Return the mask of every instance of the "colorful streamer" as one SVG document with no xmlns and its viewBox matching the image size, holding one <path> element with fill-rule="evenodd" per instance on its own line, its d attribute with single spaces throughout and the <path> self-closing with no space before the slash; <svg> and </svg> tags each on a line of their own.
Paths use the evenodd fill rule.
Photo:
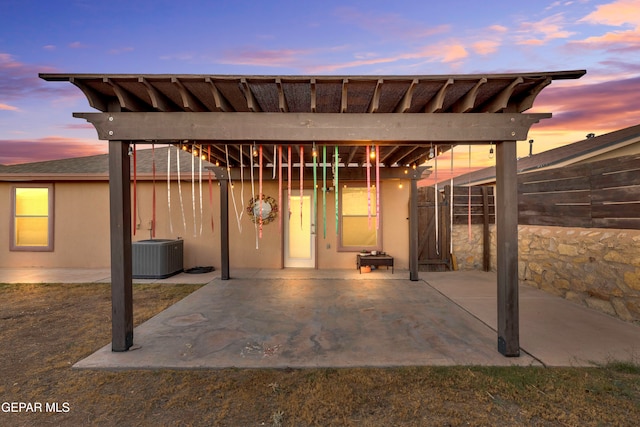
<svg viewBox="0 0 640 427">
<path fill-rule="evenodd" d="M 338 146 L 335 146 L 334 155 L 334 163 L 335 167 L 334 178 L 335 186 L 334 184 L 335 192 L 335 225 L 336 235 L 338 235 L 339 229 L 339 187 L 338 189 L 339 181 L 339 155 Z"/>
<path fill-rule="evenodd" d="M 370 148 L 368 144 L 366 147 L 366 170 L 367 192 L 368 224 L 368 228 L 371 229 L 371 186 L 370 165 L 371 167 L 370 160 Z"/>
<path fill-rule="evenodd" d="M 312 221 L 314 224 L 317 220 L 317 169 L 316 171 L 317 165 L 317 152 L 314 148 L 312 155 L 313 159 L 313 204 Z M 315 233 L 315 230 L 312 231 Z"/>
<path fill-rule="evenodd" d="M 304 186 L 304 163 L 305 165 L 304 156 L 304 147 L 300 145 L 300 225 L 302 230 L 303 224 L 303 206 Z"/>
<path fill-rule="evenodd" d="M 380 149 L 379 145 L 375 145 L 376 155 L 376 229 L 379 230 L 380 218 L 380 187 Z"/>
<path fill-rule="evenodd" d="M 471 214 L 471 191 L 470 178 L 469 176 L 468 189 L 468 239 L 470 243 L 472 240 L 472 235 Z M 469 149 L 468 164 L 469 172 L 471 169 L 471 145 L 469 145 Z"/>
<path fill-rule="evenodd" d="M 243 145 L 239 145 L 240 168 L 241 190 L 241 209 L 239 219 L 240 224 L 245 211 L 244 186 L 244 178 L 243 149 Z M 240 233 L 242 232 L 242 228 L 240 225 Z"/>
<path fill-rule="evenodd" d="M 176 158 L 177 166 L 177 175 L 179 195 L 181 212 L 183 224 L 183 230 L 185 233 L 187 228 L 186 223 L 186 215 L 185 217 L 183 198 L 182 192 L 180 162 L 180 148 L 176 146 L 177 150 L 177 154 Z"/>
<path fill-rule="evenodd" d="M 214 231 L 214 227 L 213 206 L 213 193 L 212 176 L 212 172 L 209 168 L 208 173 L 209 201 L 211 229 L 213 233 Z M 211 147 L 209 144 L 208 149 L 208 161 L 211 162 Z"/>
<path fill-rule="evenodd" d="M 454 232 L 453 231 L 454 209 L 454 182 L 453 178 L 454 168 L 454 152 L 453 154 L 454 145 L 451 145 L 450 152 L 451 156 L 450 167 L 450 175 L 451 173 L 450 180 L 450 233 Z M 450 237 L 450 254 L 453 254 L 453 239 L 454 238 Z"/>
<path fill-rule="evenodd" d="M 239 215 L 235 197 L 235 193 L 233 183 L 231 177 L 231 169 L 229 159 L 228 147 L 229 146 L 225 145 L 225 155 L 227 174 L 228 178 L 229 186 L 231 190 L 232 202 L 234 207 L 234 211 L 236 218 L 238 228 L 240 233 L 242 232 L 242 226 L 241 221 L 242 211 Z"/>
<path fill-rule="evenodd" d="M 435 199 L 434 203 L 435 213 L 434 217 L 435 221 L 435 244 L 436 254 L 439 255 L 439 216 L 438 201 L 439 197 L 438 186 L 438 150 L 436 145 L 434 162 L 435 174 L 434 181 L 435 179 L 434 191 L 435 195 L 434 199 Z"/>
<path fill-rule="evenodd" d="M 250 155 L 250 169 L 251 187 L 252 197 L 255 202 L 255 195 L 254 174 L 254 168 L 253 155 Z M 254 221 L 254 228 L 255 236 L 256 250 L 259 249 L 258 223 L 257 221 Z M 251 209 L 253 209 L 253 206 L 251 206 Z"/>
<path fill-rule="evenodd" d="M 156 233 L 156 169 L 155 148 L 155 144 L 152 143 L 152 216 L 151 233 L 151 237 L 155 239 Z"/>
<path fill-rule="evenodd" d="M 282 145 L 278 145 L 278 160 L 280 160 L 278 163 L 278 205 L 281 209 L 282 205 L 282 189 L 283 185 L 282 166 Z M 279 232 L 282 233 L 283 222 L 282 215 L 278 215 L 279 227 Z"/>
<path fill-rule="evenodd" d="M 259 203 L 259 215 L 258 219 L 259 227 L 259 238 L 261 239 L 263 235 L 263 146 L 259 144 L 259 157 L 258 161 L 259 169 L 259 199 L 258 197 Z"/>
<path fill-rule="evenodd" d="M 200 226 L 199 235 L 202 236 L 203 232 L 203 198 L 202 179 L 203 161 L 202 156 L 203 158 L 202 144 L 198 150 L 199 158 L 199 192 L 200 222 Z"/>
<path fill-rule="evenodd" d="M 323 165 L 322 170 L 323 168 L 323 187 L 322 191 L 323 195 L 323 236 L 326 240 L 326 203 L 327 181 L 327 171 L 326 167 L 327 163 L 327 153 L 326 146 L 323 146 L 323 162 L 322 160 Z"/>
<path fill-rule="evenodd" d="M 136 146 L 137 145 L 133 144 L 133 218 L 134 222 L 133 227 L 133 235 L 136 236 L 137 222 L 138 217 L 137 212 L 137 153 Z"/>
<path fill-rule="evenodd" d="M 193 225 L 194 226 L 193 233 L 194 238 L 197 236 L 196 215 L 196 211 L 195 188 L 195 158 L 193 150 L 195 150 L 195 145 L 192 146 L 191 161 L 191 185 L 192 203 Z"/>
<path fill-rule="evenodd" d="M 287 188 L 288 194 L 288 204 L 287 202 L 288 210 L 288 220 L 290 220 L 292 211 L 291 210 L 291 203 L 292 181 L 292 148 L 290 144 L 288 147 L 288 190 Z"/>
<path fill-rule="evenodd" d="M 276 173 L 278 161 L 277 156 L 277 147 L 278 146 L 274 145 L 273 160 L 272 179 L 275 179 L 276 177 Z"/>
<path fill-rule="evenodd" d="M 171 146 L 169 146 L 167 152 L 167 201 L 168 205 L 169 225 L 171 235 L 173 235 L 172 210 L 171 212 Z"/>
</svg>

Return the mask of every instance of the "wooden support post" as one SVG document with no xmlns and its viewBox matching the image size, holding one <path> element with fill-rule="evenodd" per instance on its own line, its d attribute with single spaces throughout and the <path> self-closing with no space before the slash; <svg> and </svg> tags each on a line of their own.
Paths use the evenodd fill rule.
<svg viewBox="0 0 640 427">
<path fill-rule="evenodd" d="M 221 234 L 221 279 L 226 280 L 230 279 L 229 266 L 229 206 L 229 189 L 228 180 L 226 175 L 218 174 L 220 186 L 220 200 Z"/>
<path fill-rule="evenodd" d="M 418 281 L 419 277 L 418 273 L 419 269 L 418 250 L 419 245 L 418 224 L 418 196 L 417 179 L 412 178 L 410 186 L 409 217 L 409 258 L 410 280 L 414 281 Z"/>
<path fill-rule="evenodd" d="M 127 351 L 133 344 L 133 312 L 132 289 L 132 256 L 131 233 L 131 200 L 130 177 L 130 159 L 128 153 L 129 143 L 120 141 L 109 141 L 109 180 L 110 202 L 110 234 L 111 256 L 111 287 L 112 309 L 112 351 L 117 352 Z"/>
<path fill-rule="evenodd" d="M 483 215 L 483 269 L 486 273 L 490 271 L 490 254 L 491 250 L 490 239 L 490 211 L 489 206 L 488 187 L 482 185 Z"/>
<path fill-rule="evenodd" d="M 496 207 L 497 229 L 497 284 L 498 351 L 506 356 L 515 357 L 520 355 L 519 338 L 518 266 L 518 206 L 516 141 L 505 141 L 496 144 Z"/>
</svg>

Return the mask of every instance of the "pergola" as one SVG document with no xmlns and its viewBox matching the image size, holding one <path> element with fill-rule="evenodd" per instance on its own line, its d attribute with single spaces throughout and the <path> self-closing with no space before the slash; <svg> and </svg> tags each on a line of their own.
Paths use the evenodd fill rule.
<svg viewBox="0 0 640 427">
<path fill-rule="evenodd" d="M 496 144 L 498 351 L 506 356 L 519 356 L 518 258 L 516 142 L 527 138 L 530 127 L 539 120 L 551 117 L 551 113 L 526 114 L 538 94 L 554 80 L 580 78 L 586 70 L 473 75 L 357 76 L 168 75 L 40 74 L 43 80 L 71 82 L 83 92 L 91 106 L 100 112 L 73 114 L 92 123 L 101 139 L 109 142 L 112 305 L 112 351 L 127 351 L 133 344 L 132 254 L 129 144 L 162 143 L 182 144 L 186 142 L 211 148 L 211 161 L 222 165 L 214 170 L 220 183 L 221 223 L 221 279 L 229 279 L 228 172 L 252 154 L 238 149 L 241 144 L 270 144 L 291 145 L 310 159 L 311 149 L 300 149 L 314 144 L 338 146 L 342 167 L 353 176 L 361 175 L 367 146 L 379 145 L 383 177 L 399 176 L 399 171 L 407 171 L 411 180 L 409 222 L 409 267 L 411 280 L 418 280 L 417 183 L 427 167 L 422 166 L 434 145 L 444 149 L 460 144 Z M 226 148 L 233 145 L 235 155 L 227 161 Z M 267 162 L 276 160 L 266 154 Z"/>
</svg>

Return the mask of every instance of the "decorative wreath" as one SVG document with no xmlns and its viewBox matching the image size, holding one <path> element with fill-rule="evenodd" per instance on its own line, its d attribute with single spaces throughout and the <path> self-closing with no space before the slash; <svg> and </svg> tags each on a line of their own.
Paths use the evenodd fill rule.
<svg viewBox="0 0 640 427">
<path fill-rule="evenodd" d="M 268 224 L 276 219 L 278 212 L 278 206 L 276 201 L 273 197 L 262 195 L 262 217 L 261 224 Z M 260 200 L 259 195 L 250 199 L 247 211 L 253 223 L 260 222 Z"/>
</svg>

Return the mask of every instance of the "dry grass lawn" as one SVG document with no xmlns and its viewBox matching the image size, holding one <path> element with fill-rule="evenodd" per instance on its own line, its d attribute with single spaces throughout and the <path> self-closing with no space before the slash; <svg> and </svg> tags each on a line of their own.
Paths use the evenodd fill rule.
<svg viewBox="0 0 640 427">
<path fill-rule="evenodd" d="M 70 367 L 110 341 L 110 287 L 98 284 L 0 285 L 0 426 L 64 425 L 106 425 L 115 426 L 155 425 L 300 426 L 314 425 L 359 426 L 447 426 L 451 425 L 502 426 L 536 425 L 545 426 L 636 426 L 640 417 L 640 365 L 627 363 L 614 363 L 598 368 L 472 367 L 419 367 L 378 369 L 186 370 L 127 371 L 119 372 L 75 370 Z M 135 324 L 140 323 L 195 290 L 199 285 L 134 285 Z M 20 403 L 32 405 L 16 413 Z"/>
</svg>

